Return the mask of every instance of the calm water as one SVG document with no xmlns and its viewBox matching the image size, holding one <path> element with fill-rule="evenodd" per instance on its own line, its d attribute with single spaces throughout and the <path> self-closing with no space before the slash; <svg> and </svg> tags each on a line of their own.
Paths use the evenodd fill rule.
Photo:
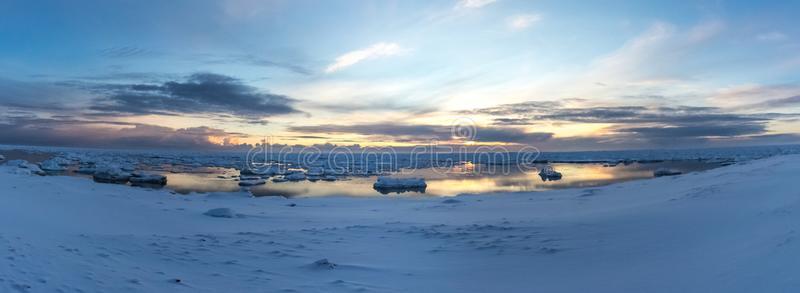
<svg viewBox="0 0 800 293">
<path fill-rule="evenodd" d="M 640 179 L 652 178 L 654 169 L 667 168 L 679 170 L 685 173 L 707 170 L 720 166 L 715 164 L 693 161 L 679 161 L 675 162 L 622 164 L 612 167 L 605 167 L 601 164 L 551 164 L 555 169 L 563 174 L 563 179 L 554 181 L 543 181 L 536 170 L 525 172 L 520 171 L 500 172 L 476 165 L 467 164 L 447 169 L 421 169 L 394 175 L 398 177 L 422 177 L 426 179 L 428 186 L 424 192 L 412 191 L 403 192 L 402 195 L 419 196 L 451 196 L 466 193 L 537 191 L 568 188 L 578 188 L 600 186 L 618 182 Z M 397 195 L 397 192 L 383 194 L 372 188 L 376 179 L 375 175 L 368 177 L 348 177 L 344 180 L 330 182 L 324 181 L 308 181 L 276 183 L 268 180 L 267 184 L 248 188 L 256 196 L 311 196 L 309 197 L 338 195 L 353 196 L 368 196 Z M 228 192 L 242 190 L 235 178 L 218 178 L 238 175 L 238 170 L 222 168 L 204 168 L 190 173 L 165 173 L 168 179 L 167 188 L 183 194 L 194 192 Z"/>
</svg>

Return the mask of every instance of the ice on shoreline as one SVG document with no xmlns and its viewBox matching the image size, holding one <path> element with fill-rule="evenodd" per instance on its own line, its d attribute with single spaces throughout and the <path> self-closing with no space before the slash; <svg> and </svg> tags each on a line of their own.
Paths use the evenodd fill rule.
<svg viewBox="0 0 800 293">
<path fill-rule="evenodd" d="M 539 192 L 512 192 L 447 199 L 423 197 L 364 198 L 346 197 L 310 198 L 251 197 L 222 193 L 175 196 L 167 190 L 145 190 L 61 176 L 40 177 L 17 174 L 18 165 L 0 166 L 0 220 L 5 224 L 0 240 L 6 254 L 3 259 L 14 269 L 0 270 L 0 291 L 55 292 L 59 291 L 144 292 L 484 292 L 500 291 L 592 292 L 792 292 L 798 287 L 792 273 L 798 271 L 798 235 L 795 223 L 800 222 L 794 179 L 800 170 L 800 156 L 784 156 L 661 180 L 644 180 L 603 187 Z"/>
<path fill-rule="evenodd" d="M 659 169 L 654 171 L 653 173 L 654 177 L 673 176 L 677 175 L 681 175 L 682 173 L 681 171 L 677 170 L 662 168 Z"/>
<path fill-rule="evenodd" d="M 133 184 L 141 184 L 162 185 L 167 185 L 167 180 L 166 176 L 160 174 L 149 172 L 136 171 L 131 174 L 129 181 Z"/>
<path fill-rule="evenodd" d="M 45 171 L 41 169 L 39 165 L 31 163 L 25 160 L 9 160 L 6 164 L 10 166 L 14 166 L 18 168 L 15 172 L 21 173 L 25 173 L 33 175 L 38 175 L 42 176 L 47 174 Z"/>
<path fill-rule="evenodd" d="M 57 160 L 57 158 L 47 160 L 43 161 L 40 165 L 41 169 L 45 170 L 46 171 L 52 171 L 56 172 L 68 170 L 66 166 L 70 163 L 68 162 L 64 163 L 63 161 L 59 160 Z"/>
<path fill-rule="evenodd" d="M 132 174 L 124 170 L 118 166 L 106 166 L 98 168 L 92 175 L 95 181 L 103 183 L 112 183 L 123 184 L 129 181 L 132 175 Z"/>
<path fill-rule="evenodd" d="M 266 180 L 261 178 L 248 178 L 246 179 L 240 180 L 238 184 L 240 186 L 249 186 L 262 185 L 266 183 Z"/>
<path fill-rule="evenodd" d="M 299 181 L 306 180 L 306 174 L 302 172 L 297 172 L 289 174 L 283 177 L 286 178 L 284 179 L 291 181 Z"/>
<path fill-rule="evenodd" d="M 385 176 L 379 176 L 373 186 L 373 187 L 377 189 L 389 189 L 412 188 L 423 188 L 427 187 L 427 184 L 423 178 L 396 178 Z"/>
</svg>

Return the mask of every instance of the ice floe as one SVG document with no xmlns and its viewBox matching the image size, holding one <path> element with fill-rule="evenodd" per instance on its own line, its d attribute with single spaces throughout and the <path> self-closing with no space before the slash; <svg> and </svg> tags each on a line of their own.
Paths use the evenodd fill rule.
<svg viewBox="0 0 800 293">
<path fill-rule="evenodd" d="M 141 184 L 162 185 L 166 185 L 167 181 L 167 177 L 163 175 L 155 173 L 149 172 L 136 171 L 131 174 L 129 181 L 133 184 Z"/>
<path fill-rule="evenodd" d="M 25 160 L 11 160 L 6 163 L 12 166 L 17 166 L 20 170 L 17 171 L 17 173 L 21 173 L 37 175 L 43 175 L 47 174 L 41 169 L 39 165 L 31 163 Z"/>
<path fill-rule="evenodd" d="M 266 183 L 266 180 L 259 178 L 255 178 L 257 179 L 251 179 L 243 180 L 239 181 L 238 185 L 241 186 L 249 186 L 262 185 Z"/>
<path fill-rule="evenodd" d="M 284 178 L 290 181 L 301 181 L 306 179 L 306 174 L 301 172 L 296 172 L 286 175 Z"/>
<path fill-rule="evenodd" d="M 551 166 L 546 166 L 540 170 L 539 175 L 543 181 L 549 181 L 560 180 L 562 177 L 562 173 L 561 173 L 557 171 Z"/>
<path fill-rule="evenodd" d="M 54 172 L 67 170 L 67 169 L 66 165 L 69 163 L 67 161 L 67 164 L 61 164 L 63 163 L 59 161 L 61 160 L 51 159 L 43 161 L 40 165 L 41 169 L 45 170 L 46 171 L 54 171 Z"/>
<path fill-rule="evenodd" d="M 376 182 L 372 186 L 377 189 L 407 188 L 424 188 L 428 186 L 428 185 L 423 178 L 397 178 L 386 176 L 380 176 Z"/>
<path fill-rule="evenodd" d="M 677 170 L 662 168 L 655 170 L 653 174 L 655 177 L 670 176 L 681 175 L 682 173 L 681 171 Z"/>
<path fill-rule="evenodd" d="M 93 175 L 93 179 L 98 182 L 107 183 L 112 183 L 123 184 L 129 181 L 132 175 L 132 174 L 124 170 L 118 166 L 106 166 L 97 169 Z"/>
</svg>

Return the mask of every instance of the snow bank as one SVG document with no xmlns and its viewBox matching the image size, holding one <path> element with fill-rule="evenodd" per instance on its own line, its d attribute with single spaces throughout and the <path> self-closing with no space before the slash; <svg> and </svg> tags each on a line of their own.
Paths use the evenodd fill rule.
<svg viewBox="0 0 800 293">
<path fill-rule="evenodd" d="M 4 252 L 0 274 L 0 292 L 362 292 L 795 292 L 799 285 L 796 272 L 800 271 L 800 200 L 795 181 L 800 169 L 800 156 L 783 156 L 670 178 L 657 178 L 586 189 L 462 196 L 453 201 L 425 197 L 315 198 L 247 197 L 243 193 L 181 196 L 170 192 L 94 182 L 75 177 L 14 175 L 19 165 L 1 165 L 0 176 L 0 223 L 7 223 L 0 232 L 0 248 Z"/>
<path fill-rule="evenodd" d="M 211 217 L 230 218 L 234 218 L 236 215 L 234 211 L 232 209 L 228 208 L 215 208 L 207 211 L 203 214 Z"/>
</svg>

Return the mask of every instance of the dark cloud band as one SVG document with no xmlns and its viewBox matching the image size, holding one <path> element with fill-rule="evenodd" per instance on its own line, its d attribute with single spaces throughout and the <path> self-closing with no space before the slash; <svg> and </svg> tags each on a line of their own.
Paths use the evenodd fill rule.
<svg viewBox="0 0 800 293">
<path fill-rule="evenodd" d="M 239 80 L 228 76 L 204 73 L 191 75 L 184 81 L 171 81 L 160 84 L 141 84 L 119 85 L 113 86 L 106 96 L 96 99 L 90 109 L 98 112 L 130 114 L 140 115 L 147 114 L 216 114 L 221 113 L 226 114 L 239 115 L 246 119 L 259 118 L 300 112 L 292 106 L 297 101 L 287 96 L 260 92 L 253 87 L 246 85 Z"/>
<path fill-rule="evenodd" d="M 374 124 L 333 125 L 297 126 L 288 128 L 289 131 L 303 133 L 328 134 L 352 134 L 379 137 L 386 140 L 400 142 L 423 143 L 433 139 L 443 141 L 448 141 L 453 140 L 453 132 L 450 126 L 428 125 L 407 125 L 388 123 L 376 123 Z M 520 129 L 512 128 L 482 127 L 476 127 L 474 130 L 474 135 L 471 139 L 477 142 L 526 143 L 533 143 L 549 140 L 553 135 L 552 133 L 526 132 Z"/>
</svg>

